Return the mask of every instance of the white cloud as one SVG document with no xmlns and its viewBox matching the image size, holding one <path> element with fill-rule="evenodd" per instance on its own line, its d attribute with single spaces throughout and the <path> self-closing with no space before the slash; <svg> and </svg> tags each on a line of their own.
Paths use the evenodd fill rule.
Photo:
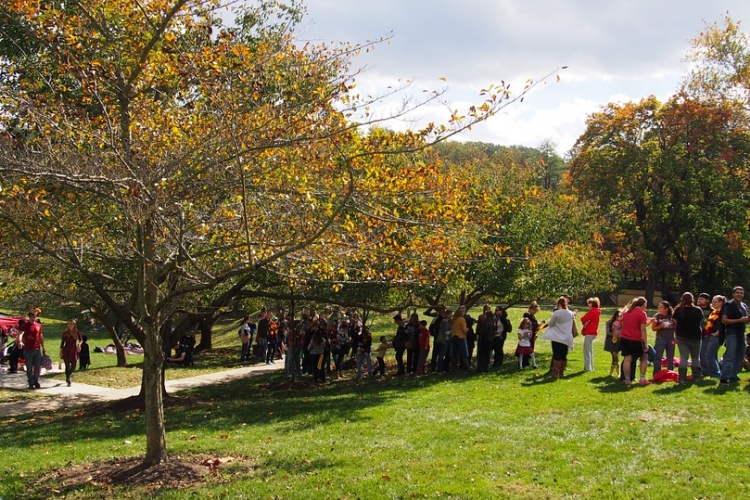
<svg viewBox="0 0 750 500">
<path fill-rule="evenodd" d="M 371 67 L 358 80 L 361 92 L 377 94 L 401 80 L 415 79 L 410 91 L 418 99 L 424 88 L 434 89 L 444 86 L 439 77 L 446 77 L 450 89 L 447 98 L 456 104 L 481 102 L 477 92 L 486 85 L 504 80 L 512 82 L 512 90 L 519 92 L 526 78 L 538 78 L 562 66 L 569 66 L 559 74 L 562 82 L 543 85 L 487 123 L 464 135 L 460 139 L 535 146 L 547 138 L 556 142 L 560 153 L 566 152 L 583 131 L 586 116 L 614 98 L 634 101 L 653 93 L 663 101 L 673 92 L 690 67 L 684 60 L 691 43 L 708 22 L 720 21 L 728 10 L 734 20 L 750 20 L 750 3 L 745 0 L 637 0 L 604 2 L 597 0 L 461 0 L 384 0 L 364 2 L 355 0 L 307 0 L 309 14 L 300 37 L 307 40 L 365 42 L 393 32 L 393 39 L 355 61 L 355 65 Z M 416 114 L 421 123 L 446 117 L 445 110 L 421 108 Z M 401 121 L 390 128 L 398 129 L 407 126 Z"/>
</svg>

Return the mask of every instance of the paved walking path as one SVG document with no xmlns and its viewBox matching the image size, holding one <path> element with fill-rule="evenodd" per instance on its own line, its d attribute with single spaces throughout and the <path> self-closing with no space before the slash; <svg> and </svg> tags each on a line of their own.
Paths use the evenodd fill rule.
<svg viewBox="0 0 750 500">
<path fill-rule="evenodd" d="M 33 390 L 34 393 L 53 395 L 53 397 L 36 398 L 14 402 L 0 403 L 0 418 L 17 416 L 44 411 L 53 411 L 59 409 L 79 406 L 106 401 L 117 400 L 136 395 L 140 392 L 140 386 L 123 389 L 114 389 L 84 384 L 76 383 L 74 374 L 72 386 L 68 387 L 64 380 L 48 378 L 43 375 L 40 379 L 41 389 Z M 192 377 L 165 381 L 167 392 L 172 393 L 191 388 L 222 383 L 257 374 L 281 370 L 284 362 L 273 365 L 262 364 L 245 366 L 225 371 L 199 375 Z M 0 373 L 0 388 L 5 389 L 29 391 L 25 372 L 19 372 L 14 374 L 6 373 Z M 59 369 L 44 373 L 58 373 Z"/>
</svg>

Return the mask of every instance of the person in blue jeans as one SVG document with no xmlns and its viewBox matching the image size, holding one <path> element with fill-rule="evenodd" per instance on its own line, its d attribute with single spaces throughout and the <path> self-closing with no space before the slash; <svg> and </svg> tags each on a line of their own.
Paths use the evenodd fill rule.
<svg viewBox="0 0 750 500">
<path fill-rule="evenodd" d="M 724 328 L 721 321 L 721 314 L 726 301 L 725 296 L 717 295 L 713 297 L 711 304 L 713 308 L 708 317 L 703 341 L 706 345 L 704 352 L 705 360 L 702 356 L 701 362 L 706 368 L 704 373 L 712 378 L 720 378 L 720 369 L 718 357 L 719 347 L 725 343 L 725 335 Z"/>
<path fill-rule="evenodd" d="M 721 384 L 725 385 L 731 382 L 739 382 L 739 374 L 743 366 L 745 347 L 745 340 L 744 335 L 747 322 L 750 321 L 747 305 L 742 301 L 744 297 L 744 289 L 738 286 L 733 289 L 733 300 L 726 303 L 722 311 L 722 322 L 725 326 L 725 332 L 726 338 L 725 343 L 726 349 L 722 361 L 720 380 Z"/>
<path fill-rule="evenodd" d="M 19 329 L 18 346 L 22 347 L 26 365 L 26 370 L 29 387 L 31 389 L 40 389 L 39 377 L 41 368 L 41 359 L 46 353 L 42 331 L 42 325 L 37 319 L 37 315 L 35 311 L 31 311 L 28 315 L 28 319 L 19 321 Z"/>
<path fill-rule="evenodd" d="M 655 355 L 653 366 L 653 375 L 655 376 L 662 368 L 662 356 L 666 351 L 667 365 L 667 370 L 674 370 L 675 336 L 675 328 L 673 318 L 673 309 L 668 301 L 661 301 L 658 306 L 658 311 L 651 321 L 651 330 L 657 333 L 654 345 Z"/>
</svg>

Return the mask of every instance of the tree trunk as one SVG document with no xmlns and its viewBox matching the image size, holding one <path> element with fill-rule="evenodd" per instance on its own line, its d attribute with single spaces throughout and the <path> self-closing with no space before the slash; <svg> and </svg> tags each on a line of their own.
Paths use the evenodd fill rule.
<svg viewBox="0 0 750 500">
<path fill-rule="evenodd" d="M 647 301 L 647 307 L 651 307 L 654 306 L 655 286 L 655 280 L 650 274 L 647 280 L 645 290 L 645 297 Z"/>
<path fill-rule="evenodd" d="M 194 352 L 198 353 L 203 351 L 212 349 L 212 324 L 204 319 L 198 323 L 198 327 L 200 331 L 200 340 L 199 344 L 195 347 Z"/>
<path fill-rule="evenodd" d="M 111 330 L 110 332 L 113 342 L 115 346 L 117 358 L 117 366 L 122 367 L 126 366 L 127 362 L 123 343 L 122 343 L 119 330 L 122 328 L 122 324 L 118 322 L 116 325 L 115 329 Z"/>
<path fill-rule="evenodd" d="M 164 340 L 168 341 L 172 332 L 171 321 L 167 319 L 163 321 L 158 307 L 159 295 L 154 263 L 156 259 L 154 244 L 156 231 L 153 219 L 147 217 L 139 230 L 139 241 L 143 257 L 139 271 L 139 304 L 145 327 L 143 375 L 143 386 L 145 398 L 146 452 L 143 464 L 148 467 L 168 461 L 164 423 L 162 384 L 165 359 Z"/>
<path fill-rule="evenodd" d="M 146 339 L 147 346 L 144 350 L 143 379 L 143 388 L 145 400 L 146 448 L 146 455 L 144 459 L 144 465 L 151 466 L 164 462 L 168 459 L 164 426 L 162 382 L 163 377 L 164 357 L 161 336 L 155 332 L 149 332 Z"/>
</svg>

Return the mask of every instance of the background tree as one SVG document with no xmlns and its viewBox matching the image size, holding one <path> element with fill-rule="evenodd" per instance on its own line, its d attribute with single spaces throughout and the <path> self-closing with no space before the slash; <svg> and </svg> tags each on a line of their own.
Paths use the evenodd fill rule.
<svg viewBox="0 0 750 500">
<path fill-rule="evenodd" d="M 609 240 L 617 262 L 624 264 L 630 278 L 645 277 L 648 300 L 652 300 L 655 288 L 667 296 L 676 291 L 699 289 L 719 290 L 744 277 L 745 261 L 742 243 L 747 237 L 747 205 L 742 194 L 746 187 L 745 167 L 748 149 L 748 129 L 733 119 L 733 111 L 718 104 L 697 102 L 679 94 L 664 105 L 652 97 L 623 105 L 611 104 L 589 117 L 586 130 L 576 143 L 570 164 L 570 185 L 583 197 L 595 200 L 610 222 Z"/>
</svg>

